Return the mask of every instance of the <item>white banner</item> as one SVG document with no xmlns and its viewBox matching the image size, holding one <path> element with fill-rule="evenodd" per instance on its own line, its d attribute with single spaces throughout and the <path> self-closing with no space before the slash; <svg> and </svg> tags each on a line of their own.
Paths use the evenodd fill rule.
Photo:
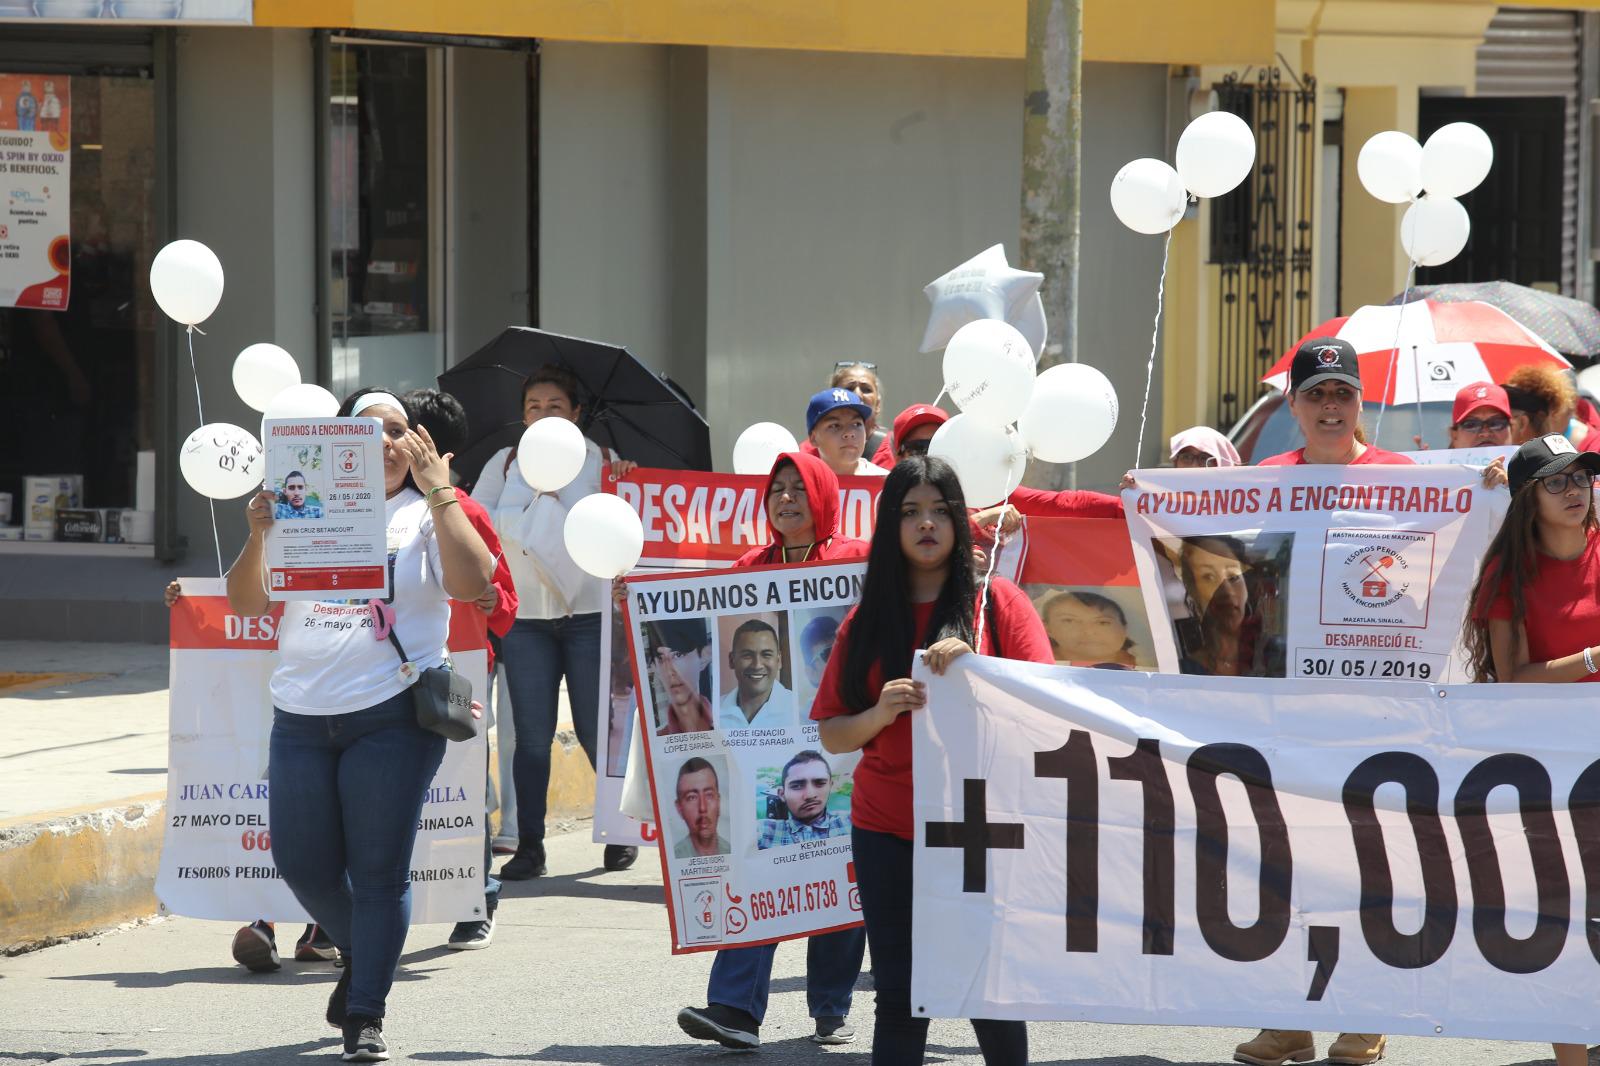
<svg viewBox="0 0 1600 1066">
<path fill-rule="evenodd" d="M 1457 466 L 1304 466 L 1226 470 L 1143 470 L 1136 472 L 1138 487 L 1122 494 L 1160 671 L 1218 675 L 1460 681 L 1460 671 L 1452 659 L 1479 563 L 1504 511 L 1506 491 L 1483 489 L 1481 472 Z"/>
<path fill-rule="evenodd" d="M 592 831 L 593 842 L 611 845 L 654 846 L 658 835 L 652 823 L 634 818 L 621 810 L 625 779 L 627 775 L 632 735 L 638 723 L 638 703 L 630 656 L 626 614 L 621 604 L 613 600 L 612 609 L 603 616 L 599 670 L 600 715 L 596 736 L 597 771 Z M 573 707 L 573 714 L 580 713 L 580 708 Z"/>
<path fill-rule="evenodd" d="M 1022 664 L 968 655 L 941 678 L 916 670 L 929 687 L 927 710 L 914 717 L 915 815 L 914 1006 L 928 1016 L 1274 1028 L 1591 1043 L 1600 1035 L 1600 765 L 1592 744 L 1593 706 L 1562 685 L 1431 686 L 1412 683 L 1190 678 Z"/>
<path fill-rule="evenodd" d="M 749 568 L 685 576 L 663 575 L 627 579 L 635 683 L 644 709 L 644 737 L 675 953 L 774 942 L 852 926 L 861 920 L 850 842 L 850 799 L 858 754 L 838 756 L 823 752 L 809 711 L 839 624 L 860 595 L 863 562 Z"/>
<path fill-rule="evenodd" d="M 275 663 L 280 611 L 253 619 L 230 614 L 222 580 L 182 578 L 183 595 L 172 608 L 167 815 L 156 893 L 165 910 L 193 917 L 223 920 L 310 921 L 280 876 L 270 854 L 267 769 L 273 708 L 267 685 Z M 486 740 L 482 735 L 470 741 L 447 743 L 445 758 L 429 789 L 411 865 L 414 924 L 464 921 L 481 917 L 484 904 L 484 827 L 486 792 Z M 470 605 L 453 613 L 450 647 L 455 666 L 471 681 L 475 700 L 487 691 L 484 616 Z"/>
</svg>

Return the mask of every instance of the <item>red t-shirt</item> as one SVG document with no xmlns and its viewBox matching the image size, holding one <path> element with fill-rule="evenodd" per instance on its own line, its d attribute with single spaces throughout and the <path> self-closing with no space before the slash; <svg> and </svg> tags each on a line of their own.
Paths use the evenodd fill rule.
<svg viewBox="0 0 1600 1066">
<path fill-rule="evenodd" d="M 1048 491 L 1022 486 L 1013 491 L 1007 500 L 1023 515 L 1033 517 L 1096 518 L 1121 518 L 1125 516 L 1121 497 L 1087 490 Z"/>
<path fill-rule="evenodd" d="M 867 830 L 888 833 L 910 840 L 914 836 L 911 717 L 904 713 L 863 747 L 863 756 L 855 771 L 851 806 L 853 824 Z M 1025 593 L 1006 579 L 994 576 L 991 583 L 992 620 L 999 631 L 998 651 L 1007 659 L 1044 663 L 1055 662 L 1049 640 L 1037 613 Z M 835 648 L 841 651 L 830 658 L 810 715 L 816 721 L 857 712 L 846 704 L 843 689 L 844 650 L 855 613 L 853 608 L 836 635 Z M 912 604 L 915 627 L 924 632 L 933 614 L 934 603 Z M 885 680 L 875 664 L 868 680 L 868 696 L 875 704 Z M 986 622 L 980 652 L 995 656 L 998 647 Z"/>
<path fill-rule="evenodd" d="M 1415 465 L 1413 460 L 1407 456 L 1381 449 L 1368 444 L 1363 453 L 1346 465 Z M 1297 450 L 1272 456 L 1257 462 L 1257 466 L 1315 465 L 1306 463 L 1303 447 Z"/>
<path fill-rule="evenodd" d="M 1600 645 L 1600 534 L 1590 530 L 1584 552 L 1575 559 L 1563 560 L 1539 553 L 1536 572 L 1531 581 L 1523 587 L 1525 616 L 1522 622 L 1527 639 L 1530 662 L 1545 662 L 1582 652 L 1584 648 Z M 1493 596 L 1486 609 L 1477 611 L 1477 618 L 1510 620 L 1514 614 L 1509 588 L 1502 582 L 1492 586 L 1486 581 L 1485 593 Z M 1588 682 L 1600 681 L 1600 674 L 1591 674 L 1579 679 Z"/>
</svg>

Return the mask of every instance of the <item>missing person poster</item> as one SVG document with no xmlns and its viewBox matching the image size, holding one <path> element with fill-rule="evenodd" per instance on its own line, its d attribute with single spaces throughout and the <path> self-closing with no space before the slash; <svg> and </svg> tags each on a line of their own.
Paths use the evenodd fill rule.
<svg viewBox="0 0 1600 1066">
<path fill-rule="evenodd" d="M 269 595 L 272 600 L 325 600 L 388 596 L 390 580 L 381 420 L 374 418 L 331 418 L 327 419 L 268 419 L 263 422 L 266 488 L 275 494 L 274 523 L 266 538 Z M 350 609 L 365 612 L 364 605 Z"/>
<path fill-rule="evenodd" d="M 269 742 L 274 712 L 267 687 L 275 662 L 281 607 L 260 618 L 231 614 L 221 579 L 182 578 L 183 593 L 171 610 L 170 708 L 167 818 L 155 893 L 167 911 L 194 917 L 223 920 L 309 920 L 278 872 L 271 855 L 268 778 Z M 484 824 L 486 801 L 486 739 L 481 735 L 470 741 L 448 743 L 443 761 L 428 790 L 411 863 L 413 920 L 419 924 L 481 919 L 484 905 Z M 475 698 L 487 690 L 486 617 L 472 605 L 452 605 L 449 647 L 454 665 L 471 682 Z"/>
<path fill-rule="evenodd" d="M 766 475 L 746 475 L 638 468 L 627 476 L 603 486 L 630 504 L 639 513 L 646 535 L 641 567 L 700 569 L 728 566 L 752 548 L 770 543 L 771 536 L 766 517 Z M 880 477 L 850 477 L 840 478 L 839 532 L 842 537 L 870 541 L 878 497 L 885 481 Z"/>
<path fill-rule="evenodd" d="M 1594 1044 L 1600 1032 L 1593 1006 L 1600 991 L 1595 872 L 1600 866 L 1600 767 L 1593 742 L 1593 708 L 1556 685 L 1432 685 L 1361 680 L 1156 677 L 964 656 L 940 677 L 917 665 L 913 675 L 928 685 L 927 707 L 912 718 L 915 826 L 912 999 L 920 1016 L 1271 1028 Z M 1222 1061 L 1236 1038 L 1216 1034 L 1201 1061 Z M 1499 1062 L 1541 1057 L 1509 1050 Z M 1410 1044 L 1408 1062 L 1429 1056 Z"/>
<path fill-rule="evenodd" d="M 71 118 L 70 78 L 65 74 L 0 74 L 0 175 L 5 182 L 4 208 L 0 213 L 0 306 L 62 311 L 69 307 L 72 258 L 70 235 L 71 201 Z"/>
<path fill-rule="evenodd" d="M 1441 681 L 1463 681 L 1453 659 L 1478 565 L 1503 513 L 1505 489 L 1485 490 L 1480 471 L 1458 466 L 1303 466 L 1225 470 L 1155 470 L 1135 472 L 1137 486 L 1122 493 L 1160 670 L 1202 675 Z"/>
<path fill-rule="evenodd" d="M 628 635 L 626 607 L 622 600 L 614 600 L 601 631 L 600 678 L 600 720 L 597 732 L 597 768 L 592 839 L 597 843 L 626 846 L 655 846 L 658 839 L 656 828 L 651 822 L 633 817 L 621 809 L 634 731 L 638 720 L 638 704 L 630 653 L 632 643 Z M 635 575 L 656 571 L 636 570 Z"/>
<path fill-rule="evenodd" d="M 1125 522 L 1119 519 L 1029 518 L 1025 518 L 1020 530 L 1003 540 L 995 566 L 1027 592 L 1048 634 L 1057 662 L 1105 669 L 1158 670 L 1154 641 Z"/>
<path fill-rule="evenodd" d="M 633 661 L 675 953 L 772 942 L 850 927 L 860 921 L 859 895 L 854 884 L 850 832 L 850 799 L 858 756 L 824 753 L 809 711 L 841 621 L 859 598 L 864 562 L 748 568 L 717 573 L 633 577 L 627 583 Z"/>
</svg>

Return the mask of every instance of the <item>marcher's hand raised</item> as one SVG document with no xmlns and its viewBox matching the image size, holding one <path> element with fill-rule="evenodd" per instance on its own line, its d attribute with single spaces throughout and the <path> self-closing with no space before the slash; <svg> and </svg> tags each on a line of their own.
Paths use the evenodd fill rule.
<svg viewBox="0 0 1600 1066">
<path fill-rule="evenodd" d="M 1137 484 L 1133 471 L 1126 471 L 1119 481 L 1119 491 L 1124 491 L 1136 488 Z"/>
<path fill-rule="evenodd" d="M 901 678 L 886 682 L 881 690 L 876 709 L 887 716 L 889 721 L 893 721 L 906 712 L 920 709 L 926 704 L 926 692 L 924 684 L 908 678 Z"/>
<path fill-rule="evenodd" d="M 251 536 L 264 536 L 265 532 L 274 524 L 274 508 L 277 498 L 276 493 L 263 489 L 253 495 L 246 509 Z"/>
<path fill-rule="evenodd" d="M 1504 456 L 1496 456 L 1483 471 L 1483 486 L 1487 489 L 1493 489 L 1501 486 L 1508 485 L 1508 478 L 1505 466 Z"/>
<path fill-rule="evenodd" d="M 422 492 L 426 493 L 433 489 L 450 485 L 449 462 L 452 455 L 448 454 L 441 456 L 426 428 L 419 424 L 415 432 L 408 429 L 394 445 L 407 460 L 413 478 Z"/>
<path fill-rule="evenodd" d="M 610 476 L 612 481 L 616 481 L 626 477 L 639 467 L 637 462 L 618 458 L 612 461 L 610 465 Z"/>
<path fill-rule="evenodd" d="M 958 638 L 950 637 L 937 641 L 924 652 L 924 662 L 935 675 L 942 675 L 950 664 L 959 657 L 974 650 L 966 642 Z"/>
<path fill-rule="evenodd" d="M 1016 507 L 1010 504 L 1002 504 L 997 506 L 982 510 L 973 516 L 973 522 L 981 528 L 992 528 L 997 527 L 1000 533 L 1009 535 L 1019 528 L 1022 516 Z"/>
</svg>

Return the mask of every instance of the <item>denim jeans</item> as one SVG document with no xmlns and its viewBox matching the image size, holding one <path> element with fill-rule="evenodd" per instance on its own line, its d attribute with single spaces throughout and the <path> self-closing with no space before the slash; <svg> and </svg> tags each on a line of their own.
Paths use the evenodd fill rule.
<svg viewBox="0 0 1600 1066">
<path fill-rule="evenodd" d="M 565 678 L 575 732 L 593 768 L 596 761 L 596 734 L 599 718 L 599 659 L 601 614 L 594 613 L 549 620 L 519 618 L 502 640 L 502 663 L 505 668 L 516 737 L 513 772 L 520 844 L 543 843 L 551 762 L 551 748 L 557 725 L 560 682 Z"/>
<path fill-rule="evenodd" d="M 854 856 L 876 991 L 876 1013 L 871 1060 L 872 1066 L 919 1066 L 923 1063 L 929 1020 L 912 1016 L 910 996 L 912 960 L 913 844 L 899 837 L 855 827 L 852 834 Z M 1025 1022 L 971 1019 L 985 1063 L 991 1066 L 1023 1066 L 1029 1057 Z"/>
<path fill-rule="evenodd" d="M 270 742 L 269 813 L 272 857 L 288 886 L 313 919 L 352 960 L 348 1013 L 383 1018 L 386 1000 L 410 924 L 410 865 L 425 794 L 444 756 L 446 739 L 416 725 L 412 694 L 406 692 L 365 710 L 329 716 L 301 715 L 275 709 Z"/>
<path fill-rule="evenodd" d="M 860 927 L 808 938 L 807 943 L 807 1002 L 811 1018 L 849 1015 L 854 985 L 859 975 L 865 949 L 865 933 Z M 760 1026 L 767 1010 L 772 967 L 777 944 L 718 950 L 711 969 L 707 997 L 709 1003 L 720 1004 L 746 1011 Z"/>
</svg>

